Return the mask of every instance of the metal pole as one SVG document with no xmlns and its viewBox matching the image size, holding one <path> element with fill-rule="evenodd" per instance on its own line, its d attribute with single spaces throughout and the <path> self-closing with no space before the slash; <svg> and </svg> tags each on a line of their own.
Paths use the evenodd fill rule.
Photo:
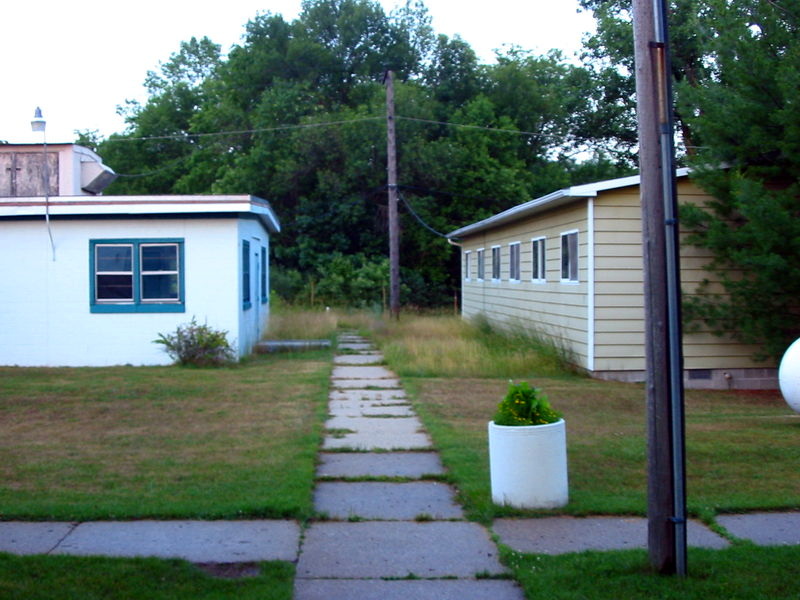
<svg viewBox="0 0 800 600">
<path fill-rule="evenodd" d="M 400 283 L 399 268 L 399 236 L 397 179 L 395 118 L 393 72 L 388 70 L 385 77 L 387 112 L 387 161 L 388 183 L 388 214 L 389 236 L 390 282 L 390 313 L 393 318 L 399 318 L 400 307 L 399 296 Z"/>
</svg>

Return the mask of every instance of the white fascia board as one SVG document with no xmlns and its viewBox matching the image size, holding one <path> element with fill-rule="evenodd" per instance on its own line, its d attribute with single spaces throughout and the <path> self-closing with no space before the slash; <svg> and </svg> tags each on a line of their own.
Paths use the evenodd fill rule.
<svg viewBox="0 0 800 600">
<path fill-rule="evenodd" d="M 209 213 L 250 213 L 258 216 L 272 232 L 280 231 L 280 224 L 267 200 L 248 195 L 168 195 L 158 196 L 53 196 L 48 198 L 46 203 L 44 197 L 12 198 L 13 197 L 0 198 L 0 217 L 31 216 L 45 216 L 46 204 L 51 216 L 87 216 L 192 214 Z"/>
</svg>

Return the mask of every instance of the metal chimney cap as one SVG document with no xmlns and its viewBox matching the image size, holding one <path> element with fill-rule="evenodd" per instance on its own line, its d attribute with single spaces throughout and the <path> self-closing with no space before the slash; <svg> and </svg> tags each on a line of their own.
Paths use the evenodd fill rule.
<svg viewBox="0 0 800 600">
<path fill-rule="evenodd" d="M 46 122 L 42 115 L 41 107 L 36 107 L 35 112 L 34 118 L 31 122 L 32 132 L 44 132 L 46 127 Z"/>
</svg>

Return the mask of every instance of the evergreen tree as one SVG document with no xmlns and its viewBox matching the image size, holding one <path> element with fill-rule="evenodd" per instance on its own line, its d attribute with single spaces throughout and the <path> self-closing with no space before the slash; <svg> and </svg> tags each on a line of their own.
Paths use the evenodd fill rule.
<svg viewBox="0 0 800 600">
<path fill-rule="evenodd" d="M 778 2 L 709 0 L 705 18 L 711 30 L 711 77 L 683 90 L 684 108 L 701 147 L 692 163 L 696 168 L 693 177 L 717 199 L 708 207 L 684 207 L 684 223 L 692 230 L 691 243 L 710 249 L 715 254 L 710 269 L 722 282 L 722 290 L 706 285 L 700 290 L 705 294 L 691 299 L 686 308 L 689 319 L 705 323 L 719 334 L 732 333 L 739 340 L 760 345 L 760 357 L 780 357 L 791 341 L 800 336 L 800 96 L 800 1 L 784 0 Z"/>
</svg>

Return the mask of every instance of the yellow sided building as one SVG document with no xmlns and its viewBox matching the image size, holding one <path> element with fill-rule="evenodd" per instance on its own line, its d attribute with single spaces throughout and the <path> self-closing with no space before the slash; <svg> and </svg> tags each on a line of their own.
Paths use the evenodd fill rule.
<svg viewBox="0 0 800 600">
<path fill-rule="evenodd" d="M 500 326 L 525 328 L 553 338 L 570 350 L 578 366 L 594 377 L 626 381 L 645 380 L 645 327 L 643 293 L 642 222 L 638 175 L 562 189 L 449 233 L 447 237 L 461 247 L 462 283 L 462 314 L 467 318 L 481 315 Z M 699 388 L 770 389 L 778 387 L 775 364 L 755 362 L 752 357 L 758 348 L 706 332 L 684 333 L 683 345 L 686 387 Z M 704 268 L 711 256 L 706 250 L 686 245 L 681 247 L 681 277 L 684 294 L 693 294 L 700 282 L 712 276 Z M 686 168 L 678 171 L 678 203 L 703 203 L 711 198 L 688 178 Z"/>
</svg>

